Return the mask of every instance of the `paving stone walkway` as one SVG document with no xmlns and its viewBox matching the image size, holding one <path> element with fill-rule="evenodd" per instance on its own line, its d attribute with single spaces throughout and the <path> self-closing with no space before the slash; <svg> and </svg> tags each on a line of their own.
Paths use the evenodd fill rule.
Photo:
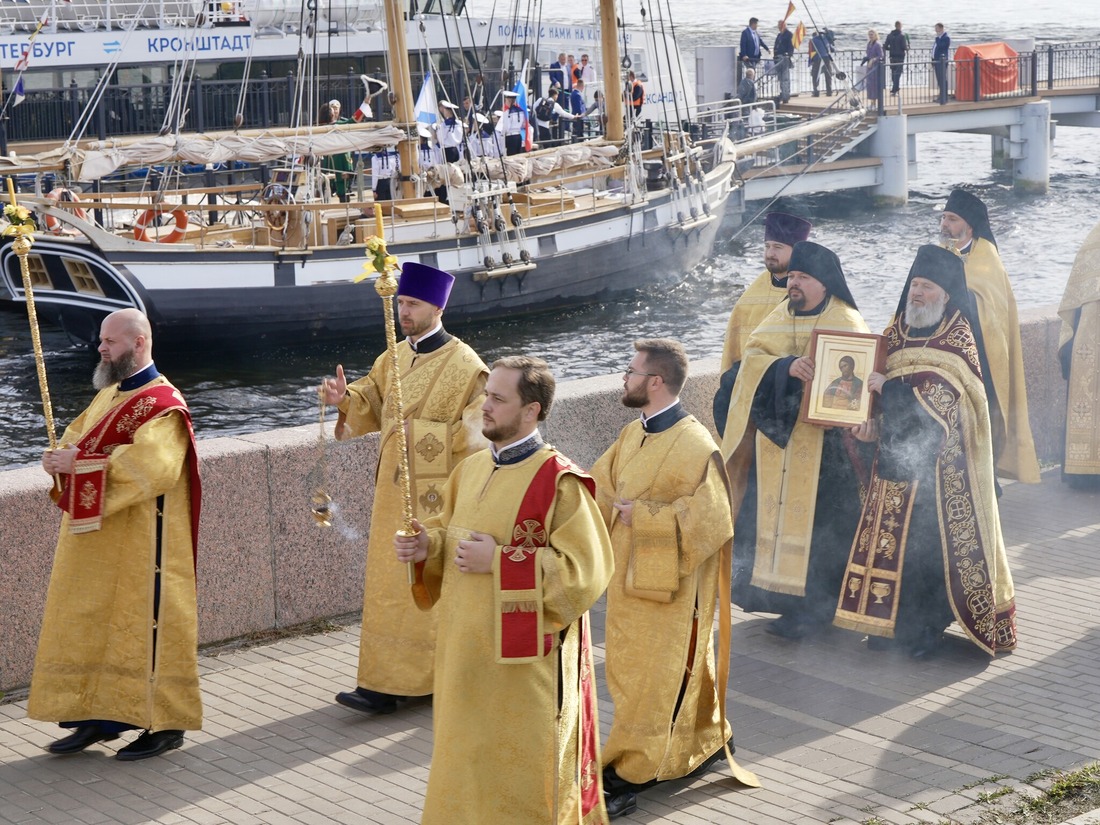
<svg viewBox="0 0 1100 825">
<path fill-rule="evenodd" d="M 854 634 L 836 629 L 810 641 L 784 642 L 763 632 L 768 618 L 735 612 L 730 706 L 739 760 L 762 778 L 763 789 L 742 789 L 718 769 L 702 779 L 667 783 L 640 796 L 638 811 L 618 822 L 736 825 L 974 823 L 983 809 L 977 800 L 1044 770 L 1079 768 L 1100 755 L 1100 494 L 1070 491 L 1052 470 L 1039 486 L 1010 485 L 1002 500 L 1002 517 L 1017 593 L 1020 650 L 990 661 L 953 629 L 941 657 L 921 664 L 895 653 L 871 653 Z M 333 694 L 354 686 L 358 625 L 338 631 L 201 657 L 206 728 L 189 736 L 183 749 L 145 762 L 121 763 L 109 757 L 126 741 L 97 745 L 74 757 L 52 757 L 43 750 L 59 729 L 25 719 L 25 700 L 0 705 L 0 823 L 187 823 L 249 825 L 418 822 L 431 754 L 431 704 L 414 701 L 394 715 L 369 718 L 333 704 Z M 604 690 L 600 704 L 605 737 L 613 710 Z M 603 604 L 593 613 L 596 640 L 603 640 Z M 1074 820 L 1075 825 L 1100 822 L 1098 812 Z"/>
</svg>

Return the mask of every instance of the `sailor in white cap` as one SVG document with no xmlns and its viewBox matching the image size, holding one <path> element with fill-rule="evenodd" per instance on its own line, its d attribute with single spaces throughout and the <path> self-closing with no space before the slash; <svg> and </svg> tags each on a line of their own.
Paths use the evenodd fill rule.
<svg viewBox="0 0 1100 825">
<path fill-rule="evenodd" d="M 458 162 L 465 133 L 465 128 L 461 120 L 457 116 L 458 110 L 456 105 L 449 101 L 444 100 L 439 103 L 440 112 L 443 118 L 441 123 L 437 124 L 437 137 L 443 151 L 444 159 L 450 163 Z"/>
<path fill-rule="evenodd" d="M 497 131 L 503 134 L 506 153 L 509 156 L 525 152 L 525 148 L 527 124 L 527 114 L 523 108 L 519 106 L 517 101 L 518 95 L 515 91 L 503 91 L 504 108 L 502 116 L 497 125 Z"/>
</svg>

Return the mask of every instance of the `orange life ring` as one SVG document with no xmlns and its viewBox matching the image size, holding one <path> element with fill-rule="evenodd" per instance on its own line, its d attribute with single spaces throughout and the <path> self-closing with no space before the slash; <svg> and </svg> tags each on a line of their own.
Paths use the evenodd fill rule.
<svg viewBox="0 0 1100 825">
<path fill-rule="evenodd" d="M 152 237 L 145 231 L 150 224 L 155 225 L 160 215 L 165 214 L 168 210 L 152 208 L 145 211 L 134 224 L 134 238 L 138 241 L 146 241 L 164 243 L 175 243 L 184 237 L 188 222 L 187 213 L 182 209 L 175 209 L 169 213 L 174 218 L 175 226 L 167 235 L 160 237 Z"/>
<path fill-rule="evenodd" d="M 78 203 L 80 200 L 77 194 L 71 190 L 66 188 L 59 187 L 50 191 L 46 197 L 56 203 L 61 201 L 74 203 Z M 43 215 L 45 225 L 48 231 L 54 234 L 60 234 L 62 230 L 62 222 L 57 218 L 51 215 Z M 87 214 L 83 208 L 78 207 L 72 210 L 73 214 L 80 219 L 86 220 Z"/>
</svg>

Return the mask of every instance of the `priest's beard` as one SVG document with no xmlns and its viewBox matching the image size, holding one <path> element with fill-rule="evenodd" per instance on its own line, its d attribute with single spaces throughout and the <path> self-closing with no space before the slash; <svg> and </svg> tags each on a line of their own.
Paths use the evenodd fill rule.
<svg viewBox="0 0 1100 825">
<path fill-rule="evenodd" d="M 948 299 L 944 297 L 932 303 L 921 305 L 914 304 L 911 299 L 907 303 L 905 314 L 905 322 L 909 327 L 921 329 L 928 328 L 939 324 L 943 317 Z"/>
<path fill-rule="evenodd" d="M 132 375 L 136 372 L 136 360 L 134 350 L 130 349 L 113 360 L 102 358 L 94 370 L 92 383 L 95 389 L 100 390 L 104 389 L 120 382 Z"/>
<path fill-rule="evenodd" d="M 625 387 L 621 399 L 621 403 L 626 407 L 632 409 L 639 409 L 644 407 L 649 401 L 648 392 L 644 382 L 639 382 L 638 386 L 632 389 L 629 386 Z"/>
</svg>

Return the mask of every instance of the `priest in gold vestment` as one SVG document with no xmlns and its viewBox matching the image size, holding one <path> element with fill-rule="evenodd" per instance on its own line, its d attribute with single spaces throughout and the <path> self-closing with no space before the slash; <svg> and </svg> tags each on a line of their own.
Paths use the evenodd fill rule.
<svg viewBox="0 0 1100 825">
<path fill-rule="evenodd" d="M 1028 483 L 1039 483 L 1039 467 L 1029 421 L 1021 338 L 1016 301 L 990 226 L 987 208 L 979 198 L 962 189 L 955 189 L 949 197 L 941 220 L 941 234 L 945 244 L 954 249 L 963 257 L 968 289 L 975 299 L 978 314 L 976 335 L 987 359 L 988 369 L 982 368 L 989 400 L 994 454 L 998 475 Z"/>
<path fill-rule="evenodd" d="M 765 269 L 745 290 L 736 302 L 730 316 L 725 336 L 720 369 L 721 376 L 720 385 L 714 401 L 714 413 L 716 429 L 721 434 L 725 426 L 734 374 L 730 373 L 731 368 L 740 363 L 747 341 L 759 323 L 786 297 L 787 269 L 794 244 L 808 239 L 812 224 L 803 218 L 776 211 L 765 216 L 764 251 Z"/>
<path fill-rule="evenodd" d="M 115 753 L 118 760 L 131 761 L 155 756 L 183 745 L 184 731 L 201 729 L 202 711 L 197 665 L 196 546 L 201 493 L 190 414 L 181 394 L 158 372 L 152 360 L 152 335 L 147 318 L 135 308 L 108 314 L 101 326 L 100 360 L 92 381 L 99 391 L 88 408 L 64 431 L 59 448 L 44 453 L 43 468 L 63 482 L 57 504 L 64 510 L 32 678 L 27 713 L 33 719 L 57 722 L 76 731 L 48 746 L 53 754 L 74 754 L 98 742 L 114 741 L 124 730 L 145 729 L 138 738 Z"/>
<path fill-rule="evenodd" d="M 725 694 L 729 665 L 730 626 L 728 601 L 730 556 L 733 528 L 725 471 L 717 446 L 707 429 L 685 411 L 678 397 L 688 375 L 688 357 L 679 342 L 665 339 L 636 340 L 634 356 L 624 375 L 623 405 L 641 411 L 641 419 L 626 425 L 617 440 L 592 468 L 600 509 L 608 525 L 615 554 L 615 572 L 608 588 L 606 626 L 606 673 L 615 712 L 610 735 L 604 748 L 604 782 L 609 817 L 615 818 L 636 809 L 636 793 L 661 781 L 704 773 L 717 760 L 727 757 L 736 777 L 757 785 L 749 773 L 738 771 L 726 746 L 733 734 L 725 713 Z M 717 670 L 712 642 L 716 599 L 722 602 Z"/>
<path fill-rule="evenodd" d="M 592 480 L 541 439 L 537 426 L 553 404 L 554 379 L 543 360 L 516 356 L 496 361 L 488 379 L 483 414 L 484 433 L 493 445 L 460 463 L 443 488 L 440 513 L 417 524 L 419 535 L 394 537 L 398 560 L 416 566 L 416 603 L 432 603 L 439 617 L 433 708 L 433 752 L 422 821 L 431 825 L 519 825 L 583 825 L 606 822 L 600 771 L 598 718 L 587 611 L 605 590 L 613 568 L 610 540 L 592 493 Z"/>
<path fill-rule="evenodd" d="M 1016 647 L 1014 588 L 1001 531 L 995 487 L 988 406 L 981 374 L 981 360 L 970 322 L 974 312 L 961 260 L 952 252 L 930 244 L 919 248 L 894 319 L 884 332 L 887 344 L 885 373 L 873 372 L 867 377 L 871 390 L 880 396 L 877 418 L 852 430 L 861 441 L 877 442 L 859 526 L 853 541 L 834 623 L 867 634 L 870 649 L 884 649 L 894 642 L 915 659 L 925 660 L 938 654 L 944 629 L 954 620 L 976 646 L 991 655 Z"/>
<path fill-rule="evenodd" d="M 749 612 L 779 613 L 781 617 L 767 625 L 769 633 L 796 640 L 829 624 L 859 510 L 858 484 L 851 459 L 855 441 L 848 429 L 827 428 L 798 420 L 804 384 L 813 378 L 815 367 L 810 349 L 813 330 L 867 333 L 867 328 L 850 293 L 839 260 L 832 251 L 809 241 L 795 244 L 788 271 L 788 297 L 763 320 L 749 340 L 735 382 L 721 449 L 729 474 L 735 523 L 733 601 Z"/>
<path fill-rule="evenodd" d="M 363 610 L 356 690 L 338 693 L 336 702 L 364 713 L 393 713 L 400 698 L 427 695 L 432 692 L 436 616 L 419 611 L 409 599 L 406 569 L 392 560 L 392 533 L 403 524 L 403 503 L 398 475 L 400 466 L 391 356 L 383 352 L 366 376 L 348 385 L 340 366 L 335 379 L 325 379 L 325 402 L 336 404 L 340 413 L 336 433 L 341 440 L 380 431 L 380 454 L 376 476 L 367 553 Z M 440 512 L 442 488 L 455 464 L 485 445 L 478 425 L 487 369 L 473 349 L 444 330 L 441 319 L 454 279 L 450 274 L 412 262 L 404 264 L 398 287 L 398 314 L 402 333 L 408 337 L 397 345 L 406 426 L 413 513 L 422 519 Z"/>
<path fill-rule="evenodd" d="M 1063 478 L 1069 482 L 1092 485 L 1100 481 L 1100 224 L 1091 230 L 1078 252 L 1059 309 L 1061 320 L 1059 351 L 1063 374 L 1068 382 L 1065 451 Z"/>
</svg>

